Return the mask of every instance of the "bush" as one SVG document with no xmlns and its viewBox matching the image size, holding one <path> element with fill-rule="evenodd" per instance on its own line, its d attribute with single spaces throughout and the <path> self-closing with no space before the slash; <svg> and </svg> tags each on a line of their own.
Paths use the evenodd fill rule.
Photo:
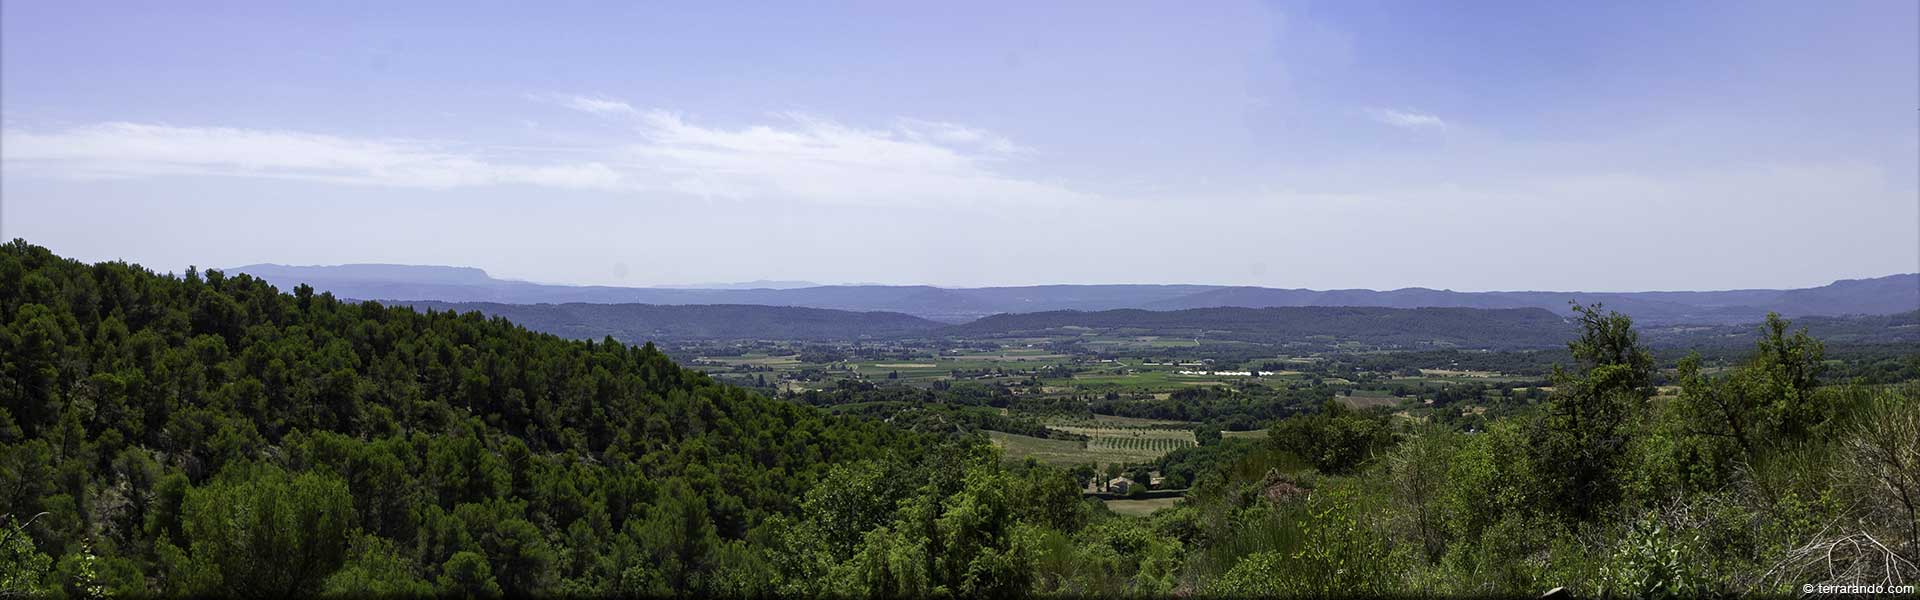
<svg viewBox="0 0 1920 600">
<path fill-rule="evenodd" d="M 355 596 L 423 596 L 434 593 L 431 584 L 418 576 L 414 565 L 400 554 L 394 543 L 384 538 L 361 534 L 352 541 L 347 562 L 340 569 L 325 580 L 324 589 L 328 595 Z"/>
<path fill-rule="evenodd" d="M 1287 418 L 1275 424 L 1269 431 L 1269 445 L 1275 449 L 1292 453 L 1308 460 L 1321 472 L 1331 474 L 1345 474 L 1355 472 L 1362 463 L 1391 447 L 1396 441 L 1391 427 L 1384 416 L 1359 414 L 1346 409 L 1336 402 L 1328 401 L 1319 413 Z"/>
<path fill-rule="evenodd" d="M 1608 553 L 1605 565 L 1601 567 L 1599 591 L 1604 596 L 1619 595 L 1638 598 L 1671 598 L 1696 597 L 1708 594 L 1710 587 L 1700 559 L 1702 538 L 1698 532 L 1677 531 L 1662 523 L 1657 515 L 1650 514 L 1630 524 L 1627 534 Z"/>
<path fill-rule="evenodd" d="M 437 580 L 440 594 L 450 596 L 469 598 L 491 598 L 501 596 L 502 590 L 494 580 L 491 568 L 484 557 L 477 553 L 469 551 L 461 551 L 453 555 L 442 567 L 442 573 Z"/>
<path fill-rule="evenodd" d="M 1206 594 L 1230 596 L 1319 595 L 1363 595 L 1390 590 L 1401 571 L 1391 558 L 1386 537 L 1367 516 L 1380 507 L 1358 490 L 1343 485 L 1321 489 L 1298 510 L 1278 509 L 1270 515 L 1286 520 L 1269 529 L 1265 541 L 1280 546 L 1246 553 L 1226 572 L 1206 586 Z"/>
<path fill-rule="evenodd" d="M 51 557 L 37 550 L 24 527 L 16 524 L 12 515 L 0 515 L 0 595 L 11 596 L 35 596 L 46 592 L 45 581 L 53 565 Z"/>
<path fill-rule="evenodd" d="M 182 521 L 193 563 L 210 575 L 209 583 L 217 581 L 217 589 L 200 591 L 245 596 L 284 596 L 309 595 L 319 591 L 321 581 L 340 566 L 345 555 L 347 528 L 352 521 L 351 496 L 341 479 L 313 472 L 292 476 L 274 466 L 229 469 L 220 481 L 188 492 L 184 505 Z"/>
</svg>

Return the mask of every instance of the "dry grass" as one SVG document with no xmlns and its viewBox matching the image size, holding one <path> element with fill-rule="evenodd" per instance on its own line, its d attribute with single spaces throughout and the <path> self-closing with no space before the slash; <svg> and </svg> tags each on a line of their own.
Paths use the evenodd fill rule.
<svg viewBox="0 0 1920 600">
<path fill-rule="evenodd" d="M 1153 498 L 1155 499 L 1132 500 L 1117 499 L 1105 501 L 1107 508 L 1117 514 L 1132 516 L 1147 516 L 1159 510 L 1172 507 L 1182 500 L 1182 498 Z"/>
<path fill-rule="evenodd" d="M 1376 407 L 1390 407 L 1399 403 L 1400 399 L 1392 396 L 1371 396 L 1356 395 L 1352 396 L 1341 396 L 1336 398 L 1339 402 L 1349 408 L 1358 410 Z"/>
</svg>

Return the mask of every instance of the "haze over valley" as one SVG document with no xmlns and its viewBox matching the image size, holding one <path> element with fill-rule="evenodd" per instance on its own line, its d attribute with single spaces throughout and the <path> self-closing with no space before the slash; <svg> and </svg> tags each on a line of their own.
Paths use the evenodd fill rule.
<svg viewBox="0 0 1920 600">
<path fill-rule="evenodd" d="M 1791 316 L 1884 315 L 1920 309 L 1920 275 L 1905 274 L 1862 280 L 1844 280 L 1816 288 L 1772 290 L 1632 292 L 1463 292 L 1414 288 L 1387 291 L 1279 289 L 1241 286 L 1173 285 L 1058 285 L 980 288 L 868 285 L 684 288 L 671 289 L 552 285 L 495 279 L 474 268 L 380 265 L 305 267 L 260 264 L 231 268 L 229 272 L 250 274 L 286 289 L 304 283 L 344 298 L 461 303 L 545 304 L 738 304 L 897 312 L 949 323 L 961 323 L 996 314 L 1069 310 L 1098 311 L 1118 309 L 1171 310 L 1222 307 L 1364 306 L 1368 307 L 1539 308 L 1570 315 L 1570 302 L 1602 302 L 1647 324 L 1725 324 L 1759 322 L 1769 311 Z"/>
</svg>

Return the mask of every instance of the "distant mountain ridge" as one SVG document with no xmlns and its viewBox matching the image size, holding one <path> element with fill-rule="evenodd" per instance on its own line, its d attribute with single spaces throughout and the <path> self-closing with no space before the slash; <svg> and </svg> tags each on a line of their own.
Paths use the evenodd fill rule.
<svg viewBox="0 0 1920 600">
<path fill-rule="evenodd" d="M 348 265 L 317 267 L 251 265 L 228 270 L 254 275 L 285 289 L 302 282 L 345 298 L 404 301 L 489 302 L 508 304 L 565 303 L 685 305 L 744 304 L 901 313 L 948 323 L 961 323 L 996 314 L 1069 310 L 1092 311 L 1134 309 L 1163 311 L 1223 307 L 1266 308 L 1275 307 L 1342 306 L 1397 308 L 1541 308 L 1566 316 L 1570 302 L 1600 303 L 1633 316 L 1641 325 L 1755 323 L 1771 310 L 1789 316 L 1885 315 L 1920 310 L 1920 274 L 1903 274 L 1867 279 L 1841 280 L 1815 289 L 1629 292 L 1553 292 L 1531 291 L 1463 292 L 1417 288 L 1390 290 L 1316 290 L 1204 285 L 1051 285 L 1008 287 L 948 288 L 919 285 L 837 285 L 779 289 L 652 288 L 554 285 L 495 279 L 475 268 L 392 265 Z"/>
<path fill-rule="evenodd" d="M 1789 316 L 1888 315 L 1920 309 L 1920 274 L 1904 274 L 1871 279 L 1840 280 L 1826 286 L 1805 289 L 1656 292 L 1460 292 L 1413 287 L 1391 291 L 1339 290 L 1324 291 L 1246 287 L 1222 288 L 1148 305 L 1148 309 L 1161 310 L 1230 306 L 1255 308 L 1297 306 L 1369 306 L 1403 308 L 1436 307 L 1485 308 L 1544 308 L 1567 315 L 1570 302 L 1603 303 L 1608 308 L 1630 314 L 1641 324 L 1727 324 L 1755 322 L 1771 310 Z"/>
<path fill-rule="evenodd" d="M 815 282 L 799 280 L 761 280 L 744 282 L 710 283 L 671 285 L 657 285 L 649 287 L 660 289 L 728 289 L 732 290 L 747 289 L 795 289 L 822 286 Z"/>
<path fill-rule="evenodd" d="M 932 331 L 944 324 L 900 313 L 847 311 L 797 307 L 749 305 L 673 305 L 576 303 L 554 304 L 451 303 L 432 301 L 396 301 L 389 304 L 424 310 L 468 312 L 477 311 L 489 317 L 501 317 L 532 330 L 575 339 L 598 339 L 606 335 L 625 342 L 764 339 L 819 341 L 843 341 L 907 336 Z"/>
</svg>

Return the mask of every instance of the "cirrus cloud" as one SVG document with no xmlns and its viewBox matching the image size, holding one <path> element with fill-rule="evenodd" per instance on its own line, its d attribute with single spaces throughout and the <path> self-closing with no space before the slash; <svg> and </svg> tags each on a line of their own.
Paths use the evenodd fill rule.
<svg viewBox="0 0 1920 600">
<path fill-rule="evenodd" d="M 1370 118 L 1379 123 L 1396 127 L 1411 129 L 1446 129 L 1450 127 L 1448 122 L 1437 116 L 1427 113 L 1387 108 L 1370 108 L 1365 111 Z"/>
<path fill-rule="evenodd" d="M 520 185 L 619 192 L 667 192 L 707 198 L 882 205 L 898 204 L 1057 203 L 1084 197 L 1063 185 L 1008 174 L 1003 168 L 1027 151 L 1004 137 L 966 125 L 906 118 L 895 119 L 889 128 L 862 128 L 803 113 L 775 113 L 766 122 L 734 128 L 701 125 L 671 111 L 635 108 L 623 101 L 599 97 L 549 96 L 563 107 L 615 119 L 616 142 L 561 152 L 501 151 L 416 140 L 363 138 L 299 131 L 108 122 L 52 130 L 13 128 L 0 131 L 0 161 L 6 173 L 82 178 L 190 176 L 255 177 L 431 189 L 502 185 Z"/>
<path fill-rule="evenodd" d="M 426 142 L 388 139 L 365 139 L 296 131 L 209 127 L 186 127 L 158 124 L 107 122 L 51 131 L 8 129 L 0 133 L 0 156 L 6 171 L 80 178 L 124 178 L 186 175 L 256 177 L 436 189 L 482 185 L 523 184 L 568 188 L 605 189 L 621 187 L 623 176 L 599 161 L 564 164 L 514 163 L 493 161 Z"/>
</svg>

